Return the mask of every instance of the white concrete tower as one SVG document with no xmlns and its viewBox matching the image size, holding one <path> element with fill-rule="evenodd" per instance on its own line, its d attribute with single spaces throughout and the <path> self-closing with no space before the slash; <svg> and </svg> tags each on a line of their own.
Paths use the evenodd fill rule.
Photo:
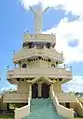
<svg viewBox="0 0 83 119">
<path fill-rule="evenodd" d="M 38 4 L 40 5 L 36 8 L 30 7 L 30 9 L 33 13 L 34 15 L 35 29 L 35 33 L 25 33 L 24 36 L 22 47 L 19 51 L 14 53 L 13 60 L 13 64 L 14 62 L 15 66 L 13 70 L 8 70 L 7 75 L 7 79 L 11 84 L 15 84 L 17 85 L 17 89 L 18 97 L 17 99 L 17 95 L 11 96 L 12 100 L 13 100 L 12 102 L 16 102 L 15 101 L 20 102 L 20 99 L 22 103 L 27 103 L 27 97 L 31 92 L 32 98 L 46 98 L 51 97 L 51 96 L 53 89 L 55 93 L 61 93 L 62 91 L 61 87 L 62 83 L 66 82 L 72 79 L 72 72 L 69 70 L 68 72 L 65 67 L 63 68 L 59 67 L 58 65 L 63 63 L 64 59 L 63 58 L 63 54 L 58 52 L 54 47 L 56 46 L 56 38 L 55 34 L 43 34 L 42 31 L 42 20 L 43 14 L 49 7 L 43 10 L 41 4 Z M 9 94 L 9 99 L 8 97 L 4 99 L 6 103 L 8 100 L 8 103 L 11 102 Z M 14 100 L 14 96 L 16 99 Z M 37 10 L 34 10 L 35 9 Z M 19 101 L 18 99 L 19 98 Z"/>
</svg>

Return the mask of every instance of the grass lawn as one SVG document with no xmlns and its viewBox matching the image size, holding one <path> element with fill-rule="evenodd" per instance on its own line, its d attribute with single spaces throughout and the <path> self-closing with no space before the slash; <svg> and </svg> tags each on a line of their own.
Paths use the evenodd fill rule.
<svg viewBox="0 0 83 119">
<path fill-rule="evenodd" d="M 0 119 L 14 119 L 14 117 L 12 116 L 0 116 Z"/>
<path fill-rule="evenodd" d="M 0 116 L 0 119 L 14 119 L 14 117 L 12 116 L 7 116 L 3 115 L 5 116 Z"/>
<path fill-rule="evenodd" d="M 5 115 L 0 115 L 0 119 L 14 119 L 14 115 L 12 114 L 7 115 L 3 114 Z"/>
</svg>

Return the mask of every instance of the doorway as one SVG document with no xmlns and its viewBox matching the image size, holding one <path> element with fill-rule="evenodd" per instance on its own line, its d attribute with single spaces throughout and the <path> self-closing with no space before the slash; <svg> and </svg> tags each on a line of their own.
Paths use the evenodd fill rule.
<svg viewBox="0 0 83 119">
<path fill-rule="evenodd" d="M 49 85 L 48 85 L 45 83 L 43 83 L 41 89 L 42 87 L 42 98 L 48 98 L 49 96 L 49 92 L 50 90 Z"/>
<path fill-rule="evenodd" d="M 32 86 L 32 98 L 37 98 L 38 96 L 38 84 L 36 83 L 35 82 Z"/>
<path fill-rule="evenodd" d="M 66 107 L 69 108 L 70 108 L 70 103 L 66 103 Z"/>
</svg>

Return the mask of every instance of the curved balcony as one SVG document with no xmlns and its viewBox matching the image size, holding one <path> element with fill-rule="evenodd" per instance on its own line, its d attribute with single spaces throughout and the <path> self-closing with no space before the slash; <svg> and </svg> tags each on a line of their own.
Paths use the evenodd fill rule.
<svg viewBox="0 0 83 119">
<path fill-rule="evenodd" d="M 63 54 L 62 53 L 58 53 L 55 49 L 46 49 L 48 48 L 41 49 L 37 49 L 35 46 L 34 48 L 28 49 L 24 48 L 26 49 L 23 49 L 17 53 L 14 54 L 14 56 L 13 61 L 16 62 L 17 62 L 21 60 L 26 59 L 30 57 L 41 56 L 45 56 L 58 61 L 63 62 Z"/>
<path fill-rule="evenodd" d="M 72 95 L 68 93 L 55 93 L 56 97 L 57 95 L 58 101 L 62 103 L 63 102 L 67 102 L 65 103 L 70 102 L 76 102 L 76 96 Z"/>
<path fill-rule="evenodd" d="M 7 75 L 7 79 L 8 79 L 10 83 L 17 83 L 17 80 L 15 79 L 20 78 L 29 78 L 44 77 L 54 78 L 58 79 L 56 78 L 61 78 L 67 81 L 72 79 L 72 75 L 71 71 L 68 71 L 63 68 L 28 68 L 22 69 L 24 68 L 18 69 L 20 68 L 16 69 L 13 70 L 9 71 L 8 71 Z"/>
<path fill-rule="evenodd" d="M 82 104 L 83 102 L 83 97 L 78 97 L 78 99 Z"/>
<path fill-rule="evenodd" d="M 27 103 L 28 101 L 28 94 L 22 93 L 7 93 L 3 95 L 3 102 L 6 103 Z"/>
</svg>

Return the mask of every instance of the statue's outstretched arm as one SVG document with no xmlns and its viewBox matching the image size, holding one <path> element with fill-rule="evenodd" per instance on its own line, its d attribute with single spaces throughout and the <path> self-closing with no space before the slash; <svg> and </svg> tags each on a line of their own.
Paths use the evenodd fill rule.
<svg viewBox="0 0 83 119">
<path fill-rule="evenodd" d="M 29 5 L 30 10 L 35 14 L 36 14 L 32 7 L 30 6 Z"/>
<path fill-rule="evenodd" d="M 48 8 L 45 8 L 43 12 L 45 12 L 51 7 L 46 7 Z"/>
</svg>

